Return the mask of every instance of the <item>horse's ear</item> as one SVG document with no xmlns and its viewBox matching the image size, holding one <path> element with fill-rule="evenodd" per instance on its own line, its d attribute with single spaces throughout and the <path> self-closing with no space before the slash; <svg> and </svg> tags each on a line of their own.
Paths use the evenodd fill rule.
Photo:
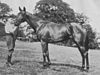
<svg viewBox="0 0 100 75">
<path fill-rule="evenodd" d="M 19 6 L 19 11 L 23 11 L 22 10 Z"/>
<path fill-rule="evenodd" d="M 26 11 L 26 9 L 27 8 L 23 7 L 23 10 Z"/>
</svg>

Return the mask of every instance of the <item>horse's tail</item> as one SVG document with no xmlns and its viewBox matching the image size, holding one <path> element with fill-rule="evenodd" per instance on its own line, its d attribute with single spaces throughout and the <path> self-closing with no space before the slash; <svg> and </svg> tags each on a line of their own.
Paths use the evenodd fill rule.
<svg viewBox="0 0 100 75">
<path fill-rule="evenodd" d="M 72 35 L 74 31 L 73 32 L 73 28 L 70 24 L 70 31 Z"/>
<path fill-rule="evenodd" d="M 85 47 L 88 51 L 89 47 L 89 37 L 87 32 L 86 37 L 85 43 Z"/>
<path fill-rule="evenodd" d="M 68 35 L 73 36 L 74 30 L 73 32 L 73 27 L 70 23 L 69 26 L 69 32 L 70 34 Z"/>
</svg>

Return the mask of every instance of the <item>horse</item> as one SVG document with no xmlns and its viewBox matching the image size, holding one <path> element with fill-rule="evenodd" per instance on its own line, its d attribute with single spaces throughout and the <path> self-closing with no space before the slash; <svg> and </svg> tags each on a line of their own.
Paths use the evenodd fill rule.
<svg viewBox="0 0 100 75">
<path fill-rule="evenodd" d="M 14 21 L 13 19 L 15 18 L 9 17 L 8 19 L 4 21 L 5 27 L 5 32 L 6 38 L 6 42 L 8 50 L 7 58 L 6 65 L 8 67 L 10 67 L 12 64 L 11 60 L 13 52 L 14 52 L 15 44 L 15 42 L 17 38 L 18 32 L 18 28 L 19 30 L 18 26 L 15 26 Z"/>
<path fill-rule="evenodd" d="M 63 42 L 63 41 L 67 40 L 72 39 L 73 41 L 77 46 L 80 53 L 82 57 L 82 69 L 84 69 L 86 67 L 86 69 L 89 70 L 89 63 L 88 52 L 89 48 L 88 45 L 89 41 L 87 31 L 81 27 L 81 25 L 75 23 L 71 24 L 68 23 L 64 24 L 59 24 L 52 22 L 50 22 L 42 20 L 41 19 L 36 17 L 35 15 L 28 12 L 27 12 L 25 7 L 24 6 L 22 10 L 19 6 L 19 13 L 17 14 L 16 23 L 14 23 L 18 26 L 23 22 L 27 22 L 30 26 L 31 27 L 33 28 L 37 36 L 37 37 L 41 43 L 42 50 L 43 56 L 43 65 L 44 67 L 51 64 L 51 62 L 49 56 L 48 44 L 51 43 Z M 86 64 L 86 66 L 84 65 Z"/>
</svg>

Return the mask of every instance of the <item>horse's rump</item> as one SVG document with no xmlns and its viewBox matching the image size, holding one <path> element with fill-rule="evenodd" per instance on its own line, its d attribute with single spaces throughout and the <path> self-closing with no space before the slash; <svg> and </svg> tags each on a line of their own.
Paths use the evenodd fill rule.
<svg viewBox="0 0 100 75">
<path fill-rule="evenodd" d="M 75 40 L 81 44 L 81 43 L 85 42 L 87 33 L 86 30 L 87 29 L 81 28 L 83 27 L 79 24 L 75 23 L 71 23 L 71 25 L 73 28 L 73 35 L 75 38 Z"/>
</svg>

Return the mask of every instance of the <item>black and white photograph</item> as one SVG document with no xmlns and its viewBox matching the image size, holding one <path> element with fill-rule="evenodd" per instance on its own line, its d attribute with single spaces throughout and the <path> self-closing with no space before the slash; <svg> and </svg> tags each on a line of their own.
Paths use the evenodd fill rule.
<svg viewBox="0 0 100 75">
<path fill-rule="evenodd" d="M 0 0 L 0 75 L 100 75 L 100 0 Z"/>
</svg>

